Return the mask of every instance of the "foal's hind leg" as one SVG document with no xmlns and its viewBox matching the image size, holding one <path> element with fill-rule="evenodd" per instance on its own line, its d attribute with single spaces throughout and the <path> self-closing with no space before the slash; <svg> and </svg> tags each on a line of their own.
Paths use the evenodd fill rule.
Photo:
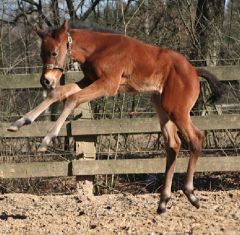
<svg viewBox="0 0 240 235">
<path fill-rule="evenodd" d="M 183 190 L 185 194 L 191 203 L 193 205 L 197 208 L 201 207 L 200 206 L 198 198 L 194 195 L 193 177 L 196 168 L 196 164 L 199 157 L 201 151 L 204 138 L 204 136 L 202 132 L 194 126 L 191 119 L 189 114 L 185 114 L 184 112 L 174 116 L 174 122 L 175 122 L 179 129 L 186 139 L 188 141 L 191 153 L 191 156 L 188 164 L 187 175 Z"/>
<path fill-rule="evenodd" d="M 154 104 L 159 117 L 160 121 L 161 128 L 165 143 L 166 153 L 167 153 L 166 164 L 165 176 L 163 188 L 161 195 L 159 206 L 157 210 L 158 213 L 162 213 L 166 211 L 166 205 L 169 200 L 170 200 L 172 181 L 175 169 L 176 164 L 176 160 L 180 149 L 181 142 L 178 136 L 177 132 L 177 128 L 175 124 L 170 120 L 166 112 L 162 109 L 161 104 L 161 100 L 160 95 L 153 95 L 152 97 L 152 101 Z"/>
</svg>

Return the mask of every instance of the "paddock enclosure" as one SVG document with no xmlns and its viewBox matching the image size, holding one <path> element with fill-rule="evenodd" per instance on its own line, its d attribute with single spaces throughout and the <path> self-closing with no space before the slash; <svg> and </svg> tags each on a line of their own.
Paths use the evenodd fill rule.
<svg viewBox="0 0 240 235">
<path fill-rule="evenodd" d="M 153 156 L 162 154 L 160 146 L 150 146 L 154 144 L 161 145 L 157 139 L 161 139 L 159 124 L 147 95 L 118 95 L 118 97 L 104 98 L 86 105 L 77 109 L 65 124 L 60 133 L 61 138 L 56 140 L 52 149 L 43 156 L 36 153 L 36 148 L 40 137 L 44 137 L 52 122 L 45 119 L 50 117 L 55 119 L 60 108 L 55 105 L 54 110 L 49 110 L 38 121 L 16 133 L 6 131 L 9 124 L 22 114 L 28 109 L 27 101 L 31 107 L 37 104 L 43 94 L 39 87 L 39 74 L 31 75 L 7 75 L 0 78 L 0 87 L 3 95 L 2 102 L 8 102 L 14 106 L 14 116 L 9 117 L 5 114 L 11 110 L 2 110 L 1 131 L 1 157 L 0 174 L 1 178 L 20 178 L 39 177 L 114 174 L 149 173 L 162 173 L 165 167 L 164 158 Z M 197 168 L 197 172 L 232 171 L 239 171 L 240 166 L 239 159 L 239 130 L 240 126 L 239 103 L 239 66 L 221 66 L 208 69 L 216 74 L 219 78 L 225 82 L 226 93 L 222 103 L 211 106 L 206 102 L 208 87 L 202 81 L 202 94 L 192 112 L 194 122 L 199 128 L 207 133 L 205 148 Z M 187 150 L 183 148 L 182 157 L 178 159 L 177 173 L 185 172 Z M 81 72 L 70 72 L 65 75 L 64 83 L 81 79 Z M 25 98 L 22 105 L 22 109 L 18 111 L 17 102 L 18 95 Z M 127 144 L 135 141 L 139 146 L 127 146 Z M 49 160 L 60 156 L 61 160 L 57 161 Z M 32 98 L 36 104 L 30 104 Z M 44 158 L 39 162 L 35 159 Z M 13 96 L 16 96 L 14 105 Z"/>
<path fill-rule="evenodd" d="M 30 126 L 25 126 L 16 133 L 8 132 L 7 128 L 10 124 L 39 103 L 46 95 L 39 82 L 40 73 L 15 75 L 0 75 L 0 98 L 1 102 L 0 119 L 0 183 L 1 193 L 11 193 L 0 195 L 0 205 L 5 207 L 0 210 L 0 224 L 4 235 L 18 227 L 19 234 L 26 233 L 31 234 L 40 228 L 40 234 L 51 233 L 59 228 L 58 234 L 75 234 L 79 229 L 87 234 L 103 233 L 120 234 L 136 234 L 150 231 L 154 234 L 176 233 L 201 234 L 207 230 L 211 234 L 238 234 L 240 221 L 239 208 L 239 183 L 229 190 L 213 185 L 214 190 L 196 192 L 200 199 L 202 206 L 197 212 L 185 199 L 181 191 L 176 190 L 173 194 L 173 198 L 168 208 L 165 222 L 155 211 L 159 198 L 158 194 L 133 195 L 128 192 L 111 195 L 92 196 L 92 184 L 95 185 L 95 192 L 118 192 L 115 186 L 119 181 L 119 175 L 126 174 L 130 178 L 137 174 L 147 174 L 149 179 L 157 178 L 156 174 L 165 172 L 165 155 L 159 123 L 148 94 L 120 94 L 114 97 L 102 98 L 81 106 L 72 113 L 61 130 L 59 135 L 46 153 L 37 153 L 37 148 L 54 120 L 58 117 L 62 106 L 61 102 L 52 106 Z M 208 103 L 209 88 L 206 82 L 201 81 L 201 94 L 191 114 L 194 122 L 200 129 L 205 131 L 205 139 L 203 151 L 197 165 L 197 172 L 206 174 L 215 173 L 215 177 L 226 177 L 221 173 L 225 172 L 230 175 L 229 180 L 239 181 L 237 174 L 240 169 L 240 107 L 239 103 L 240 95 L 240 66 L 219 66 L 206 68 L 215 74 L 224 82 L 225 92 L 222 102 L 213 105 Z M 177 173 L 185 173 L 189 154 L 187 145 L 183 141 L 180 155 L 177 161 Z M 67 72 L 62 80 L 62 84 L 81 79 L 81 72 Z M 37 187 L 46 181 L 52 188 L 44 193 Z M 78 189 L 71 189 L 72 178 L 79 182 Z M 40 194 L 41 196 L 26 194 L 15 194 L 18 192 Z M 54 189 L 61 179 L 61 190 Z M 58 194 L 62 195 L 47 196 L 42 194 Z M 187 220 L 180 220 L 183 215 Z M 195 186 L 198 191 L 197 182 Z"/>
</svg>

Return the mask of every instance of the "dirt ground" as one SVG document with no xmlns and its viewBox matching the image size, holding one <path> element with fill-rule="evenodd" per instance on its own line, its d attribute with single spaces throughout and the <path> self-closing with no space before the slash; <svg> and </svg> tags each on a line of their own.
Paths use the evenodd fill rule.
<svg viewBox="0 0 240 235">
<path fill-rule="evenodd" d="M 201 201 L 201 208 L 197 209 L 191 206 L 181 191 L 174 192 L 168 206 L 168 211 L 162 215 L 155 214 L 159 198 L 159 194 L 147 194 L 135 196 L 131 194 L 116 194 L 97 196 L 93 196 L 89 194 L 83 195 L 78 194 L 72 195 L 50 196 L 39 196 L 27 194 L 10 194 L 0 195 L 0 234 L 69 234 L 147 234 L 151 235 L 158 234 L 240 234 L 240 190 L 232 190 L 228 191 L 218 191 L 214 192 L 204 191 L 200 191 L 196 192 Z"/>
</svg>

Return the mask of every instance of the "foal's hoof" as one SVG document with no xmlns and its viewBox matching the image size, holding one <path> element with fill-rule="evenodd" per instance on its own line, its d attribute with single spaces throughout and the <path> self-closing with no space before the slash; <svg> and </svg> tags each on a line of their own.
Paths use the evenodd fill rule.
<svg viewBox="0 0 240 235">
<path fill-rule="evenodd" d="M 47 150 L 47 146 L 40 146 L 37 151 L 38 152 L 46 152 Z"/>
<path fill-rule="evenodd" d="M 200 203 L 198 198 L 196 198 L 196 200 L 191 202 L 192 205 L 198 209 L 200 208 Z"/>
<path fill-rule="evenodd" d="M 47 149 L 49 145 L 49 144 L 54 136 L 49 134 L 45 136 L 41 143 L 39 149 L 38 147 L 38 152 L 43 152 L 47 151 Z"/>
<path fill-rule="evenodd" d="M 167 204 L 170 200 L 170 197 L 165 197 L 161 198 L 157 211 L 158 214 L 162 214 L 166 212 L 166 208 Z"/>
<path fill-rule="evenodd" d="M 6 130 L 13 132 L 15 132 L 19 130 L 19 127 L 14 125 L 12 125 Z"/>
<path fill-rule="evenodd" d="M 163 207 L 159 206 L 157 210 L 158 215 L 159 214 L 162 214 L 166 212 L 166 207 Z"/>
<path fill-rule="evenodd" d="M 184 194 L 185 194 L 192 205 L 198 209 L 200 208 L 200 203 L 198 198 L 194 195 L 194 191 L 193 190 L 189 190 L 185 189 L 184 191 L 183 189 Z"/>
</svg>

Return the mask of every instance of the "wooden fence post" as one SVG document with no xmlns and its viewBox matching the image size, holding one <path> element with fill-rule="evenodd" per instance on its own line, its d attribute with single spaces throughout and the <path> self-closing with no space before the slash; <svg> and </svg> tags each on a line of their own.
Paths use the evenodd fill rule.
<svg viewBox="0 0 240 235">
<path fill-rule="evenodd" d="M 95 160 L 96 156 L 96 151 L 95 144 L 96 136 L 76 136 L 75 139 L 75 149 L 77 158 L 81 159 L 76 161 L 87 160 Z M 93 196 L 93 184 L 94 176 L 76 176 L 77 187 L 77 191 L 80 195 L 89 197 Z M 85 103 L 81 105 L 80 106 L 80 107 L 74 110 L 74 115 L 75 119 L 92 119 L 92 115 L 91 110 L 90 103 Z"/>
</svg>

